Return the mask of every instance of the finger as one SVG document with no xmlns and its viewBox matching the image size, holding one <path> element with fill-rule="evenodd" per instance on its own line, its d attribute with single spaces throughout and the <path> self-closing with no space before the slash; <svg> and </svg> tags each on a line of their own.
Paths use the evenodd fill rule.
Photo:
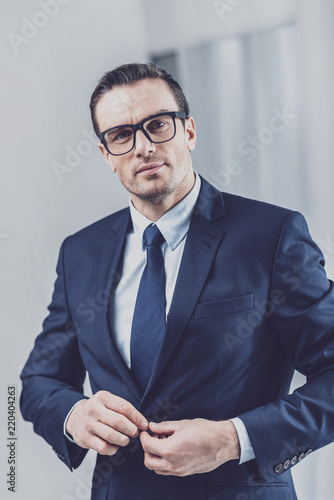
<svg viewBox="0 0 334 500">
<path fill-rule="evenodd" d="M 144 451 L 150 454 L 155 455 L 158 457 L 163 457 L 163 456 L 165 452 L 167 440 L 163 439 L 160 439 L 149 435 L 147 432 L 143 431 L 140 435 L 140 440 Z"/>
<path fill-rule="evenodd" d="M 160 434 L 152 433 L 151 436 L 158 439 L 165 439 L 169 436 L 163 435 L 165 434 Z"/>
<path fill-rule="evenodd" d="M 130 442 L 130 437 L 121 432 L 120 432 L 113 428 L 98 421 L 95 428 L 95 434 L 102 439 L 107 442 L 113 445 L 122 446 L 127 446 Z"/>
<path fill-rule="evenodd" d="M 167 470 L 168 468 L 166 461 L 160 457 L 158 457 L 155 455 L 148 453 L 150 452 L 145 452 L 144 459 L 144 464 L 147 469 L 152 470 Z"/>
<path fill-rule="evenodd" d="M 166 468 L 163 468 L 160 464 L 160 468 L 149 469 L 152 470 L 157 474 L 160 475 L 168 476 L 171 475 L 181 477 L 186 475 L 184 472 L 178 471 L 174 469 L 171 469 L 167 464 Z"/>
<path fill-rule="evenodd" d="M 112 394 L 106 391 L 102 391 L 103 393 L 103 401 L 106 407 L 124 416 L 140 429 L 145 431 L 148 427 L 148 423 L 146 418 L 129 402 L 122 398 Z"/>
<path fill-rule="evenodd" d="M 93 434 L 85 434 L 84 439 L 79 438 L 75 441 L 79 446 L 86 449 L 92 449 L 98 453 L 102 455 L 107 455 L 112 456 L 118 451 L 119 447 L 118 445 L 111 444 L 102 439 L 98 436 Z"/>
<path fill-rule="evenodd" d="M 123 415 L 107 408 L 104 408 L 99 417 L 99 421 L 104 425 L 121 433 L 128 437 L 133 438 L 137 437 L 139 433 L 137 425 L 136 425 Z"/>
<path fill-rule="evenodd" d="M 151 436 L 156 438 L 159 439 L 165 439 L 169 436 L 167 436 L 163 434 L 158 434 L 152 433 Z"/>
<path fill-rule="evenodd" d="M 161 423 L 151 422 L 149 424 L 149 429 L 155 434 L 159 434 L 170 435 L 174 433 L 177 428 L 179 424 L 177 421 L 167 421 L 165 422 L 159 422 Z"/>
<path fill-rule="evenodd" d="M 111 444 L 102 439 L 97 436 L 92 436 L 89 448 L 90 448 L 97 452 L 98 454 L 103 455 L 111 456 L 115 455 L 119 448 L 119 446 Z"/>
</svg>

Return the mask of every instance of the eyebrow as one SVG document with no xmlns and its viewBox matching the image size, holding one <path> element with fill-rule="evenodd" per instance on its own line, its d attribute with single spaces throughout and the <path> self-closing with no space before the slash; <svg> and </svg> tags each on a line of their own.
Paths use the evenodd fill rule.
<svg viewBox="0 0 334 500">
<path fill-rule="evenodd" d="M 167 113 L 171 111 L 168 109 L 162 109 L 148 115 L 138 122 L 136 123 L 140 123 L 145 120 L 154 115 L 162 113 Z M 112 128 L 116 128 L 123 127 L 128 125 L 132 125 L 134 124 L 125 123 L 121 123 L 123 124 L 113 126 L 111 127 L 107 127 L 109 128 L 105 130 L 108 130 Z"/>
</svg>

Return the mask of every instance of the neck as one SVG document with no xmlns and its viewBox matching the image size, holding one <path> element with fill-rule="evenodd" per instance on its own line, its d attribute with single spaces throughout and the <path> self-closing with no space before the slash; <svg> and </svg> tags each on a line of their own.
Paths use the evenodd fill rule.
<svg viewBox="0 0 334 500">
<path fill-rule="evenodd" d="M 167 212 L 181 200 L 178 200 L 174 203 L 168 203 L 162 202 L 158 204 L 154 204 L 149 202 L 145 202 L 144 204 L 133 203 L 136 209 L 142 214 L 146 217 L 153 222 L 155 222 L 158 220 Z"/>
</svg>

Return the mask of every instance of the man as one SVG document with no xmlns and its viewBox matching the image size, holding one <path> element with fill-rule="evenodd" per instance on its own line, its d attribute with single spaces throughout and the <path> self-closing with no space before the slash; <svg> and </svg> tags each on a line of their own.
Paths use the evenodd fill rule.
<svg viewBox="0 0 334 500">
<path fill-rule="evenodd" d="M 92 488 L 92 500 L 199 500 L 296 499 L 290 470 L 308 454 L 334 440 L 334 297 L 332 283 L 326 279 L 322 254 L 309 235 L 303 216 L 282 208 L 219 192 L 194 172 L 190 154 L 196 143 L 195 124 L 181 88 L 165 71 L 153 65 L 131 64 L 117 68 L 103 76 L 90 99 L 93 123 L 104 158 L 130 194 L 130 206 L 66 238 L 61 248 L 57 269 L 58 274 L 50 312 L 22 374 L 23 386 L 21 405 L 24 418 L 33 422 L 35 431 L 47 440 L 70 469 L 78 467 L 90 447 L 98 453 Z M 307 376 L 308 382 L 292 394 L 288 394 L 294 368 Z M 87 370 L 94 396 L 85 398 L 82 387 Z"/>
</svg>

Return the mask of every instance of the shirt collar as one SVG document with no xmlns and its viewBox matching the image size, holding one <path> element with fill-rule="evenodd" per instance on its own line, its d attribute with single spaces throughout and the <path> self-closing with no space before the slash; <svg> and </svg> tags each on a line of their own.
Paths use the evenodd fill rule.
<svg viewBox="0 0 334 500">
<path fill-rule="evenodd" d="M 195 182 L 193 187 L 189 193 L 177 204 L 167 212 L 157 221 L 155 223 L 162 234 L 169 247 L 174 251 L 186 235 L 189 229 L 192 212 L 198 197 L 201 185 L 201 181 L 199 175 L 195 171 Z M 135 234 L 139 244 L 143 249 L 143 234 L 146 229 L 153 222 L 138 211 L 134 206 L 130 198 L 129 204 L 131 217 Z"/>
</svg>

